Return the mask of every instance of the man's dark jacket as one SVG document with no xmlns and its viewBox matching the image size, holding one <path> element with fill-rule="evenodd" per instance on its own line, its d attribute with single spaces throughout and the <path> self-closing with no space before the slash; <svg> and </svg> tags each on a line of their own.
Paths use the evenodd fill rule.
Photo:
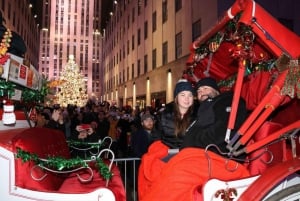
<svg viewBox="0 0 300 201">
<path fill-rule="evenodd" d="M 227 143 L 225 142 L 225 138 L 231 107 L 233 96 L 233 92 L 226 92 L 214 98 L 208 98 L 205 102 L 201 103 L 198 109 L 197 119 L 192 126 L 188 129 L 183 142 L 181 149 L 187 147 L 196 147 L 205 149 L 208 145 L 213 144 L 219 148 L 221 152 L 227 153 L 228 151 L 226 148 Z M 243 99 L 240 99 L 238 107 L 236 120 L 234 129 L 231 132 L 231 139 L 235 133 L 245 120 L 247 116 L 247 112 L 245 102 Z M 221 153 L 215 148 L 208 149 L 219 154 Z"/>
</svg>

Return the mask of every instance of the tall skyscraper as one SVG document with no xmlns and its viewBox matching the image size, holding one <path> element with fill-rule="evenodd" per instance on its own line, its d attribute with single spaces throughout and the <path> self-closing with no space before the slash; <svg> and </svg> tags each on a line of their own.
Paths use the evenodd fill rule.
<svg viewBox="0 0 300 201">
<path fill-rule="evenodd" d="M 75 61 L 79 66 L 80 71 L 83 75 L 86 82 L 87 90 L 90 97 L 95 93 L 99 92 L 99 84 L 100 74 L 99 70 L 101 38 L 100 29 L 101 1 L 93 0 L 43 0 L 43 9 L 42 28 L 40 38 L 40 51 L 39 72 L 45 74 L 50 79 L 58 79 L 68 60 L 68 55 L 74 55 Z"/>
</svg>

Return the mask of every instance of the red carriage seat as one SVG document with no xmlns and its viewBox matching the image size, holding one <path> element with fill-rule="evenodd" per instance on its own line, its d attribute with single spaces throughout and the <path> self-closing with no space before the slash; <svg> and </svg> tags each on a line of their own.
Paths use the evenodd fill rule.
<svg viewBox="0 0 300 201">
<path fill-rule="evenodd" d="M 251 175 L 256 175 L 261 174 L 269 167 L 273 165 L 283 161 L 286 160 L 286 145 L 285 141 L 282 141 L 275 143 L 268 146 L 262 149 L 257 150 L 249 154 L 250 163 L 249 164 L 248 168 Z M 252 140 L 248 143 L 253 143 L 261 140 L 270 134 L 282 128 L 282 125 L 278 123 L 267 121 L 262 125 L 254 135 Z"/>
</svg>

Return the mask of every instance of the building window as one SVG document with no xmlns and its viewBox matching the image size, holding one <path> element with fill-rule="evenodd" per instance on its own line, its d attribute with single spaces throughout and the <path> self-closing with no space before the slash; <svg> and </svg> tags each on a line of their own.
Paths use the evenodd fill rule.
<svg viewBox="0 0 300 201">
<path fill-rule="evenodd" d="M 180 58 L 182 54 L 182 32 L 181 32 L 177 34 L 176 33 L 175 40 L 175 52 L 176 50 L 175 55 L 176 59 Z"/>
<path fill-rule="evenodd" d="M 131 76 L 133 80 L 134 76 L 134 64 L 132 64 L 132 72 L 131 70 L 132 74 Z"/>
<path fill-rule="evenodd" d="M 16 15 L 14 11 L 13 13 L 13 26 L 15 26 L 16 20 Z"/>
<path fill-rule="evenodd" d="M 156 30 L 156 10 L 152 15 L 152 32 L 155 32 Z"/>
<path fill-rule="evenodd" d="M 147 39 L 148 35 L 148 23 L 146 20 L 144 23 L 144 39 Z"/>
<path fill-rule="evenodd" d="M 164 42 L 162 48 L 163 52 L 162 57 L 163 65 L 167 64 L 168 60 L 168 42 L 166 42 L 168 41 Z"/>
<path fill-rule="evenodd" d="M 141 0 L 138 0 L 138 6 L 137 4 L 138 10 L 138 17 L 141 13 L 141 10 L 142 4 Z"/>
<path fill-rule="evenodd" d="M 129 55 L 129 40 L 127 40 L 127 55 Z"/>
<path fill-rule="evenodd" d="M 137 76 L 140 76 L 141 71 L 140 73 L 141 70 L 140 67 L 141 69 L 141 62 L 139 58 L 137 65 Z"/>
<path fill-rule="evenodd" d="M 175 0 L 175 12 L 178 12 L 182 7 L 182 0 Z"/>
<path fill-rule="evenodd" d="M 135 44 L 134 46 L 135 38 L 133 34 L 132 36 L 132 50 L 134 50 L 134 48 Z"/>
<path fill-rule="evenodd" d="M 2 10 L 5 10 L 5 0 L 2 0 Z"/>
<path fill-rule="evenodd" d="M 152 69 L 155 69 L 156 67 L 156 49 L 152 50 Z"/>
<path fill-rule="evenodd" d="M 130 25 L 130 15 L 128 15 L 128 19 L 126 20 L 128 20 L 128 24 L 127 28 L 129 29 Z"/>
<path fill-rule="evenodd" d="M 125 54 L 126 56 L 125 51 L 125 45 L 123 45 L 123 59 L 125 59 Z"/>
<path fill-rule="evenodd" d="M 8 9 L 7 13 L 9 21 L 11 18 L 11 3 L 9 1 L 8 5 Z"/>
<path fill-rule="evenodd" d="M 134 22 L 135 18 L 135 8 L 132 8 L 132 24 Z"/>
<path fill-rule="evenodd" d="M 144 74 L 148 72 L 148 55 L 145 55 L 144 58 Z"/>
<path fill-rule="evenodd" d="M 123 82 L 125 82 L 125 69 L 123 69 Z"/>
<path fill-rule="evenodd" d="M 193 23 L 192 28 L 192 39 L 193 41 L 201 35 L 201 19 L 197 20 L 197 21 Z"/>
<path fill-rule="evenodd" d="M 139 46 L 141 42 L 141 29 L 138 29 L 138 34 L 137 32 L 138 36 L 137 40 L 138 46 Z"/>
<path fill-rule="evenodd" d="M 129 79 L 129 67 L 127 67 L 127 82 Z"/>
<path fill-rule="evenodd" d="M 167 21 L 168 17 L 168 13 L 167 10 L 168 12 L 167 7 L 167 0 L 166 0 L 162 2 L 162 23 L 165 23 Z"/>
</svg>

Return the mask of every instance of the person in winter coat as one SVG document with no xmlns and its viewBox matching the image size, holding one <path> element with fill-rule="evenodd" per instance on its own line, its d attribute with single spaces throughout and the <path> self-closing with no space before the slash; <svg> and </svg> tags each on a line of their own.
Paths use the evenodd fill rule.
<svg viewBox="0 0 300 201">
<path fill-rule="evenodd" d="M 175 84 L 174 95 L 174 101 L 167 104 L 161 114 L 158 123 L 158 129 L 161 135 L 161 139 L 154 142 L 148 147 L 148 152 L 144 154 L 141 161 L 141 165 L 139 169 L 139 173 L 138 180 L 139 178 L 138 187 L 139 199 L 141 199 L 145 196 L 152 185 L 152 182 L 160 177 L 160 173 L 169 160 L 175 155 L 171 150 L 175 150 L 179 149 L 183 141 L 185 135 L 185 131 L 193 120 L 194 120 L 195 116 L 193 112 L 194 96 L 194 89 L 191 83 L 185 79 L 181 79 Z M 169 149 L 171 153 L 168 153 Z"/>
<path fill-rule="evenodd" d="M 47 128 L 57 129 L 61 131 L 65 134 L 65 124 L 64 119 L 63 117 L 61 108 L 55 108 L 52 113 L 51 116 L 50 120 L 43 126 Z"/>
<path fill-rule="evenodd" d="M 98 117 L 97 124 L 96 133 L 99 139 L 103 140 L 104 138 L 108 136 L 108 134 L 110 127 L 110 123 L 106 117 L 105 111 L 99 111 L 98 113 Z"/>
<path fill-rule="evenodd" d="M 160 121 L 159 122 L 159 128 L 161 131 L 162 138 L 162 142 L 170 148 L 172 149 L 176 149 L 180 147 L 185 135 L 185 131 L 193 120 L 195 119 L 195 114 L 193 113 L 194 109 L 193 110 L 194 98 L 194 89 L 191 83 L 184 79 L 180 79 L 177 83 L 174 90 L 174 101 L 167 104 L 164 111 L 162 112 Z"/>
<path fill-rule="evenodd" d="M 226 147 L 227 143 L 225 140 L 225 137 L 227 129 L 233 96 L 233 92 L 227 92 L 221 93 L 216 82 L 213 78 L 208 77 L 202 79 L 198 82 L 196 86 L 197 92 L 197 98 L 200 104 L 198 109 L 196 121 L 193 123 L 187 131 L 186 136 L 182 144 L 181 149 L 188 147 L 194 147 L 201 148 L 205 149 L 208 145 L 214 145 L 208 149 L 218 154 L 229 152 Z M 241 98 L 238 105 L 237 114 L 236 120 L 234 128 L 231 132 L 233 136 L 237 130 L 242 124 L 245 120 L 247 116 L 247 111 L 245 101 Z"/>
<path fill-rule="evenodd" d="M 148 152 L 153 154 L 148 154 L 144 155 L 140 168 L 139 177 L 139 201 L 163 200 L 167 201 L 180 200 L 202 200 L 202 186 L 211 178 L 216 178 L 226 181 L 250 176 L 246 167 L 238 161 L 228 159 L 222 155 L 222 151 L 226 152 L 225 136 L 226 132 L 232 98 L 232 94 L 228 93 L 220 93 L 217 83 L 212 78 L 204 78 L 199 81 L 196 86 L 197 92 L 197 98 L 200 103 L 197 113 L 197 119 L 187 127 L 179 152 L 166 162 L 162 160 L 168 152 L 168 148 L 162 143 L 154 143 L 149 148 Z M 238 107 L 237 118 L 235 128 L 239 127 L 246 117 L 245 103 L 241 100 Z M 216 145 L 211 149 L 206 150 L 206 147 L 212 144 Z"/>
<path fill-rule="evenodd" d="M 149 145 L 155 141 L 160 139 L 160 134 L 155 128 L 155 120 L 153 115 L 147 113 L 142 115 L 141 119 L 141 123 L 142 127 L 135 132 L 132 133 L 131 141 L 131 145 L 133 157 L 141 157 L 147 152 Z"/>
</svg>

